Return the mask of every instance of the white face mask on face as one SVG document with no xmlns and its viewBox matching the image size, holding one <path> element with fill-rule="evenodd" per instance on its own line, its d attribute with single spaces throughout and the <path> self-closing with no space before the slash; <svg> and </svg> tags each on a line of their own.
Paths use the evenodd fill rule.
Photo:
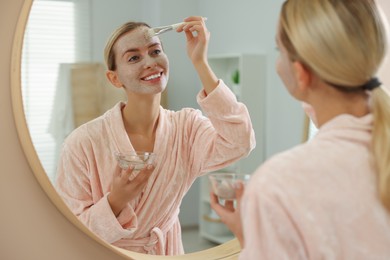
<svg viewBox="0 0 390 260">
<path fill-rule="evenodd" d="M 162 49 L 161 43 L 158 37 L 146 38 L 145 34 L 147 31 L 147 27 L 140 27 L 132 31 L 127 33 L 120 37 L 114 46 L 115 50 L 117 69 L 116 71 L 118 79 L 126 90 L 138 94 L 152 94 L 161 93 L 166 87 L 169 75 L 169 61 Z"/>
</svg>

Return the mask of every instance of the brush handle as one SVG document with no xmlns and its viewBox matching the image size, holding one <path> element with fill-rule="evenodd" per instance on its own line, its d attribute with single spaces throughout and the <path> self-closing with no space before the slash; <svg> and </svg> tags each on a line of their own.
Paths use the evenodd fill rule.
<svg viewBox="0 0 390 260">
<path fill-rule="evenodd" d="M 186 23 L 187 22 L 182 22 L 174 24 L 173 25 L 172 23 L 171 28 L 175 30 L 180 26 Z"/>
<path fill-rule="evenodd" d="M 180 26 L 186 23 L 187 22 L 181 22 L 179 23 L 173 24 L 172 23 L 171 28 L 175 30 L 176 29 Z M 203 17 L 203 21 L 206 21 L 207 19 L 207 17 Z"/>
</svg>

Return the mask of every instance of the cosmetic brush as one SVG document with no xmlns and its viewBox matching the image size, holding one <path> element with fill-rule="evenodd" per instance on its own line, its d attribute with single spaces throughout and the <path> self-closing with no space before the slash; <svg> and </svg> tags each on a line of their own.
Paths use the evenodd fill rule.
<svg viewBox="0 0 390 260">
<path fill-rule="evenodd" d="M 146 36 L 146 37 L 150 37 L 157 36 L 163 33 L 173 30 L 175 30 L 180 26 L 186 23 L 187 22 L 180 22 L 175 24 L 164 26 L 151 28 L 147 31 Z M 203 17 L 203 20 L 205 21 L 208 19 L 205 17 Z"/>
<path fill-rule="evenodd" d="M 158 27 L 151 28 L 147 31 L 146 36 L 149 37 L 157 36 L 163 33 L 173 30 L 175 30 L 180 26 L 186 23 L 184 22 L 180 22 L 182 23 L 178 23 L 170 25 Z"/>
</svg>

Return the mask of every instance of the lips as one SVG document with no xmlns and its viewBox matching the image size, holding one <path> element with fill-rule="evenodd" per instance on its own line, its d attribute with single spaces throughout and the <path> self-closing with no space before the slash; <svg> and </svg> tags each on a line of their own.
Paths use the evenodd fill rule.
<svg viewBox="0 0 390 260">
<path fill-rule="evenodd" d="M 162 76 L 162 72 L 158 72 L 153 74 L 152 74 L 142 78 L 141 79 L 145 81 L 149 81 L 160 78 Z"/>
</svg>

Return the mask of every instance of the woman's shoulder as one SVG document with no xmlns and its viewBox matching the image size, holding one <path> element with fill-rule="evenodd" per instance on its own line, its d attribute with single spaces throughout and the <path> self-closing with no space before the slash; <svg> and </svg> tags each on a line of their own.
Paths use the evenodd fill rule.
<svg viewBox="0 0 390 260">
<path fill-rule="evenodd" d="M 90 141 L 90 140 L 95 138 L 97 132 L 98 134 L 99 130 L 97 129 L 101 128 L 102 123 L 102 119 L 103 118 L 99 117 L 91 121 L 85 123 L 79 126 L 70 133 L 66 138 L 64 142 L 65 147 L 66 146 L 84 146 L 91 142 Z M 92 129 L 95 131 L 90 131 Z"/>
<path fill-rule="evenodd" d="M 171 110 L 166 108 L 162 108 L 163 113 L 167 116 L 174 118 L 176 117 L 192 115 L 202 113 L 199 109 L 194 108 L 190 107 L 183 107 L 183 108 L 176 110 Z"/>
<path fill-rule="evenodd" d="M 209 120 L 205 117 L 200 109 L 193 108 L 189 107 L 184 107 L 179 110 L 173 111 L 175 110 L 163 109 L 164 117 L 166 119 L 173 122 L 182 123 L 187 123 L 199 119 L 203 120 L 205 119 Z"/>
<path fill-rule="evenodd" d="M 115 105 L 115 106 L 98 117 L 82 124 L 76 128 L 69 134 L 65 140 L 65 145 L 75 145 L 79 146 L 82 145 L 86 145 L 94 140 L 99 140 L 103 137 L 105 125 L 109 124 L 109 121 L 114 117 L 117 112 L 119 104 Z"/>
<path fill-rule="evenodd" d="M 296 145 L 296 146 L 287 150 L 277 153 L 273 155 L 260 166 L 260 170 L 262 168 L 269 168 L 273 169 L 286 170 L 291 168 L 291 166 L 294 166 L 297 162 L 301 161 L 305 158 L 310 157 L 312 154 L 313 149 L 315 149 L 311 144 L 307 143 L 303 143 L 303 144 Z"/>
<path fill-rule="evenodd" d="M 258 167 L 253 174 L 253 180 L 259 184 L 268 186 L 272 183 L 282 186 L 289 185 L 289 183 L 295 183 L 296 181 L 304 179 L 307 174 L 318 169 L 318 162 L 324 159 L 322 156 L 323 151 L 311 143 L 305 143 L 296 146 L 288 150 L 275 154 Z"/>
<path fill-rule="evenodd" d="M 292 148 L 274 155 L 257 168 L 253 175 L 253 181 L 262 186 L 271 187 L 285 191 L 295 189 L 299 187 L 300 192 L 306 192 L 321 187 L 322 183 L 326 182 L 336 175 L 347 171 L 351 168 L 349 163 L 345 161 L 344 154 L 355 154 L 358 159 L 363 151 L 356 149 L 356 145 L 349 145 L 342 141 L 344 139 L 339 137 L 335 137 L 331 134 L 324 134 L 315 136 L 312 140 L 298 145 Z"/>
</svg>

